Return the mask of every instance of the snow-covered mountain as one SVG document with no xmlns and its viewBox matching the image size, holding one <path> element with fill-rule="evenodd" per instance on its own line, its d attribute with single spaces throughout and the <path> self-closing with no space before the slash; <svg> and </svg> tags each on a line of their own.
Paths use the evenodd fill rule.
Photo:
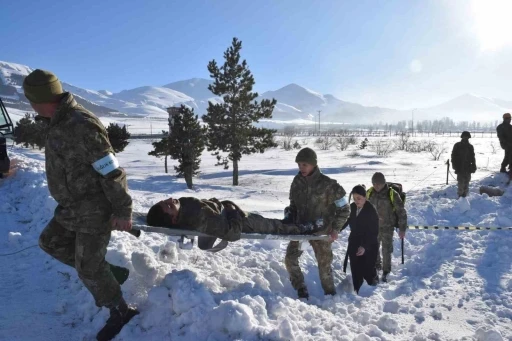
<svg viewBox="0 0 512 341">
<path fill-rule="evenodd" d="M 193 78 L 167 84 L 162 86 L 143 86 L 115 93 L 105 90 L 88 90 L 62 81 L 64 89 L 73 93 L 81 104 L 100 115 L 119 115 L 135 117 L 152 117 L 167 118 L 166 107 L 183 104 L 194 109 L 197 114 L 204 115 L 209 102 L 220 103 L 222 99 L 214 95 L 208 90 L 211 80 L 199 78 Z M 293 83 L 276 90 L 262 93 L 257 100 L 274 98 L 278 101 L 273 114 L 273 120 L 283 122 L 295 121 L 314 122 L 318 117 L 318 111 L 321 111 L 321 122 L 353 123 L 392 122 L 411 119 L 411 111 L 377 107 L 371 107 L 341 100 L 330 94 L 322 94 Z M 474 120 L 487 121 L 501 118 L 503 112 L 512 111 L 512 101 L 483 97 L 471 94 L 465 94 L 449 101 L 433 107 L 415 110 L 417 117 L 423 119 L 435 119 L 449 117 L 456 121 L 470 121 Z M 33 70 L 28 66 L 0 61 L 0 95 L 8 105 L 22 109 L 30 107 L 24 95 L 21 87 L 24 77 Z"/>
<path fill-rule="evenodd" d="M 319 93 L 292 83 L 275 91 L 269 91 L 262 94 L 259 98 L 270 99 L 275 98 L 278 102 L 274 115 L 275 119 L 283 120 L 296 119 L 309 119 L 312 117 L 317 117 L 319 109 L 321 112 L 321 121 L 328 122 L 360 123 L 365 122 L 365 123 L 375 119 L 384 120 L 389 119 L 397 114 L 398 110 L 376 107 L 366 107 L 359 104 L 343 101 L 330 94 L 323 95 Z"/>
<path fill-rule="evenodd" d="M 23 80 L 33 69 L 24 65 L 13 63 L 9 63 L 0 61 L 0 97 L 3 99 L 6 106 L 24 110 L 31 110 L 30 104 L 24 95 L 22 88 Z M 99 115 L 105 115 L 114 114 L 118 111 L 112 108 L 115 106 L 103 106 L 104 102 L 102 98 L 106 97 L 95 91 L 82 89 L 63 82 L 63 88 L 67 91 L 72 92 L 75 96 L 76 101 L 87 109 L 92 111 Z"/>
<path fill-rule="evenodd" d="M 436 106 L 418 110 L 417 112 L 422 116 L 428 117 L 428 119 L 437 119 L 445 117 L 449 117 L 455 121 L 481 121 L 500 120 L 503 113 L 512 111 L 512 101 L 508 101 L 497 99 L 489 98 L 467 93 Z"/>
</svg>

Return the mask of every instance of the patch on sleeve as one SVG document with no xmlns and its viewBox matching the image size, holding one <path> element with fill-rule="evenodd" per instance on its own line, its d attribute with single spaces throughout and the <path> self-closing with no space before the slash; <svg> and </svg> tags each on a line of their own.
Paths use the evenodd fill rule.
<svg viewBox="0 0 512 341">
<path fill-rule="evenodd" d="M 102 158 L 96 161 L 92 164 L 93 168 L 99 173 L 104 176 L 108 174 L 119 167 L 119 163 L 115 156 L 111 153 L 109 153 L 109 154 Z"/>
<path fill-rule="evenodd" d="M 347 197 L 342 197 L 344 198 L 339 199 L 334 202 L 337 207 L 342 207 L 348 204 L 348 202 L 346 198 Z"/>
</svg>

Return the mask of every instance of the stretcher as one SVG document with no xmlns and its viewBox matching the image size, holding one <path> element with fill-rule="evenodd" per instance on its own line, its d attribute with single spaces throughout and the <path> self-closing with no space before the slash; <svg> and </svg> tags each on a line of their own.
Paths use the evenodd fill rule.
<svg viewBox="0 0 512 341">
<path fill-rule="evenodd" d="M 213 245 L 218 238 L 198 231 L 187 229 L 178 229 L 174 228 L 150 226 L 146 224 L 146 214 L 135 212 L 132 217 L 132 230 L 128 232 L 137 237 L 141 236 L 141 231 L 148 233 L 156 233 L 179 237 L 179 246 L 183 249 L 189 249 L 193 247 L 196 235 L 198 238 L 198 245 L 203 250 L 211 252 L 216 252 L 220 251 L 228 246 L 229 242 L 225 240 L 221 240 L 217 245 Z M 272 240 L 306 241 L 313 240 L 329 240 L 329 236 L 325 235 L 289 235 L 246 233 L 241 233 L 241 239 Z"/>
</svg>

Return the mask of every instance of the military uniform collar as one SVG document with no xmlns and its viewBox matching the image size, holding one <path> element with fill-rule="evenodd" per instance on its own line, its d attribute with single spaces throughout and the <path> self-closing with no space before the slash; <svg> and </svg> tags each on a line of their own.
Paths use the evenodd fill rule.
<svg viewBox="0 0 512 341">
<path fill-rule="evenodd" d="M 50 123 L 50 127 L 55 125 L 62 120 L 67 116 L 70 110 L 78 105 L 72 94 L 68 92 L 66 92 L 62 98 L 58 106 L 54 115 L 51 119 Z"/>
</svg>

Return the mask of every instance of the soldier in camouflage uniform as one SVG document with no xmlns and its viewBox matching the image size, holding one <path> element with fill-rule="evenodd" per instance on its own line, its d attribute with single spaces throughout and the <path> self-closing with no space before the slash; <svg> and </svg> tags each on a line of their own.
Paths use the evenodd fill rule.
<svg viewBox="0 0 512 341">
<path fill-rule="evenodd" d="M 240 239 L 241 233 L 282 234 L 296 235 L 301 234 L 310 234 L 316 231 L 317 227 L 313 224 L 300 224 L 285 223 L 281 220 L 265 218 L 260 215 L 245 212 L 230 200 L 220 201 L 216 198 L 206 199 L 199 199 L 191 197 L 183 197 L 178 199 L 170 198 L 159 202 L 151 207 L 146 217 L 148 225 L 155 226 L 193 230 L 213 236 L 212 245 L 217 237 L 227 241 L 235 241 Z"/>
<path fill-rule="evenodd" d="M 509 167 L 509 171 L 512 170 L 512 128 L 511 121 L 512 117 L 510 113 L 504 113 L 503 116 L 503 122 L 497 126 L 496 130 L 499 141 L 501 147 L 505 152 L 504 158 L 501 164 L 500 172 L 507 173 L 507 166 Z"/>
<path fill-rule="evenodd" d="M 455 144 L 452 150 L 451 158 L 452 162 L 452 167 L 457 175 L 458 187 L 458 198 L 467 196 L 469 189 L 469 183 L 471 179 L 471 174 L 476 172 L 476 166 L 475 155 L 473 146 L 469 142 L 470 134 L 467 130 L 461 133 L 461 141 L 456 143 Z"/>
<path fill-rule="evenodd" d="M 128 192 L 125 172 L 119 165 L 108 139 L 106 131 L 99 119 L 76 102 L 72 94 L 64 92 L 58 78 L 51 72 L 38 69 L 26 76 L 23 85 L 24 91 L 32 106 L 39 116 L 49 121 L 49 128 L 45 148 L 47 182 L 49 191 L 58 204 L 53 218 L 43 231 L 39 239 L 39 245 L 46 252 L 60 261 L 75 268 L 80 279 L 93 296 L 97 306 L 104 306 L 110 309 L 110 317 L 105 326 L 97 335 L 98 340 L 108 340 L 114 337 L 137 311 L 128 307 L 123 298 L 119 283 L 111 272 L 111 266 L 104 260 L 112 229 L 129 231 L 131 227 L 132 200 Z"/>
<path fill-rule="evenodd" d="M 319 222 L 323 223 L 323 228 L 318 234 L 331 235 L 331 241 L 313 240 L 309 242 L 313 248 L 318 264 L 321 283 L 325 294 L 330 295 L 336 294 L 331 266 L 333 258 L 331 244 L 337 237 L 350 214 L 350 208 L 345 197 L 346 193 L 342 186 L 335 180 L 321 173 L 317 165 L 317 155 L 311 148 L 303 148 L 297 155 L 295 161 L 299 167 L 299 173 L 295 176 L 290 189 L 290 206 L 285 210 L 288 220 L 295 223 L 304 224 Z M 290 276 L 291 283 L 300 298 L 308 298 L 309 295 L 299 263 L 299 258 L 302 253 L 299 241 L 291 241 L 287 248 L 285 260 L 285 264 Z"/>
<path fill-rule="evenodd" d="M 405 238 L 407 226 L 407 213 L 405 209 L 404 204 L 399 194 L 393 189 L 389 187 L 383 174 L 377 171 L 372 177 L 373 188 L 368 189 L 367 198 L 375 207 L 379 216 L 379 234 L 378 236 L 379 246 L 382 245 L 382 258 L 379 250 L 377 258 L 377 262 L 376 266 L 378 270 L 383 270 L 382 281 L 386 283 L 388 274 L 391 272 L 391 261 L 393 250 L 393 240 L 394 228 L 398 226 L 399 232 L 399 239 Z"/>
</svg>

